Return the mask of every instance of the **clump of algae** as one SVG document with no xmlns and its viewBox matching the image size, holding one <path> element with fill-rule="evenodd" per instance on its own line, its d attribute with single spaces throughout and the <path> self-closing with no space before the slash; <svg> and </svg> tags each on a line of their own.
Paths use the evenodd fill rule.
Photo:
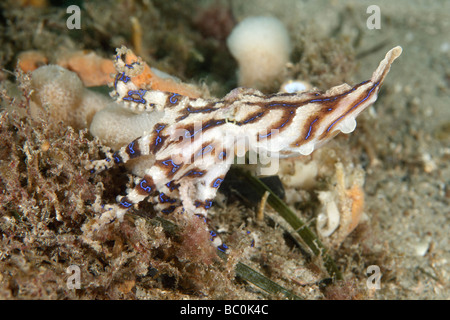
<svg viewBox="0 0 450 320">
<path fill-rule="evenodd" d="M 0 298 L 9 299 L 132 299 L 140 298 L 165 299 L 178 299 L 184 297 L 236 298 L 249 297 L 244 290 L 235 290 L 233 266 L 224 265 L 213 250 L 206 228 L 198 228 L 188 223 L 177 223 L 177 233 L 172 232 L 157 220 L 135 214 L 127 215 L 123 222 L 115 222 L 97 232 L 83 232 L 83 227 L 98 216 L 103 204 L 112 202 L 130 180 L 123 167 L 95 175 L 84 169 L 84 161 L 101 158 L 100 144 L 84 130 L 76 131 L 62 122 L 48 124 L 48 117 L 34 119 L 29 116 L 31 90 L 28 75 L 18 74 L 21 95 L 13 99 L 4 89 L 1 93 L 0 133 Z M 67 284 L 69 277 L 68 268 L 74 265 L 80 268 L 81 283 L 79 289 L 71 289 Z"/>
</svg>

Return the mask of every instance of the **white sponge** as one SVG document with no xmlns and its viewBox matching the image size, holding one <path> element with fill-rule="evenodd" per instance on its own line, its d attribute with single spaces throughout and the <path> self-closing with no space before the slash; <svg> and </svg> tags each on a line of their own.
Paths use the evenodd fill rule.
<svg viewBox="0 0 450 320">
<path fill-rule="evenodd" d="M 162 117 L 164 113 L 155 111 L 150 113 L 145 112 L 136 114 L 130 110 L 123 108 L 123 106 L 112 102 L 108 107 L 96 113 L 92 120 L 90 127 L 90 132 L 101 140 L 102 143 L 110 147 L 114 150 L 117 150 L 137 138 L 145 134 L 146 130 L 153 127 Z"/>
<path fill-rule="evenodd" d="M 66 121 L 70 119 L 72 111 L 77 108 L 81 101 L 84 87 L 80 79 L 77 74 L 57 65 L 50 65 L 46 66 L 43 66 L 32 72 L 31 80 L 31 84 L 34 91 L 32 96 L 33 100 L 40 106 L 47 107 L 51 107 L 50 116 L 54 119 Z"/>
<path fill-rule="evenodd" d="M 57 124 L 60 120 L 76 129 L 82 129 L 88 127 L 95 113 L 105 107 L 110 103 L 110 99 L 104 95 L 86 89 L 77 74 L 62 67 L 57 65 L 46 65 L 34 70 L 31 74 L 31 86 L 33 90 L 31 107 L 30 105 L 31 116 L 36 119 L 46 119 L 47 115 L 49 123 Z"/>
<path fill-rule="evenodd" d="M 269 86 L 273 86 L 273 81 L 278 80 L 282 73 L 289 58 L 291 50 L 291 45 L 288 32 L 284 25 L 277 19 L 273 17 L 248 17 L 237 25 L 232 31 L 227 40 L 227 44 L 231 53 L 238 62 L 239 66 L 239 72 L 238 76 L 239 86 L 251 87 L 258 89 L 263 89 Z"/>
</svg>

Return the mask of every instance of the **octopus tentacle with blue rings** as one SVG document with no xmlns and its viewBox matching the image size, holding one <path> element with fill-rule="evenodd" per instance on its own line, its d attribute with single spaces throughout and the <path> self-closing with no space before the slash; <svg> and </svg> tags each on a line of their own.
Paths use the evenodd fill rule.
<svg viewBox="0 0 450 320">
<path fill-rule="evenodd" d="M 357 117 L 362 111 L 375 102 L 383 82 L 393 62 L 402 52 L 401 47 L 395 47 L 388 52 L 370 79 L 352 87 L 347 84 L 340 85 L 323 92 L 314 91 L 265 95 L 257 90 L 245 88 L 234 89 L 222 99 L 196 99 L 176 93 L 138 88 L 131 80 L 142 72 L 141 61 L 126 62 L 126 56 L 129 51 L 125 48 L 118 49 L 115 64 L 117 71 L 112 96 L 126 107 L 143 112 L 158 112 L 159 120 L 143 135 L 103 160 L 92 161 L 89 169 L 103 169 L 145 156 L 153 155 L 154 161 L 146 170 L 144 176 L 136 180 L 135 187 L 127 191 L 126 195 L 118 196 L 118 204 L 109 206 L 108 216 L 121 219 L 130 207 L 146 199 L 153 203 L 156 210 L 163 214 L 180 213 L 188 217 L 202 217 L 206 220 L 208 210 L 212 205 L 219 187 L 236 156 L 242 156 L 248 152 L 276 160 L 280 157 L 299 155 L 308 155 L 341 132 L 349 133 L 355 130 Z M 219 249 L 225 250 L 225 246 L 215 232 L 211 230 L 211 239 Z"/>
</svg>

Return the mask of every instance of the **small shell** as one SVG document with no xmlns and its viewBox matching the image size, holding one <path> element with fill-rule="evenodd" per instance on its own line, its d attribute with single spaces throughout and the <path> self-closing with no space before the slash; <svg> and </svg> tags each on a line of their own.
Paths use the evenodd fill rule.
<svg viewBox="0 0 450 320">
<path fill-rule="evenodd" d="M 281 85 L 280 92 L 293 93 L 297 93 L 307 91 L 312 89 L 312 85 L 309 83 L 305 81 L 297 80 L 289 80 Z"/>
</svg>

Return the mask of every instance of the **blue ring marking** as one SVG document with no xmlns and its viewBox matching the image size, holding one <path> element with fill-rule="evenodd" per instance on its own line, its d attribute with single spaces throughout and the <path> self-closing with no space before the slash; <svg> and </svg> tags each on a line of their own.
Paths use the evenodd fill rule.
<svg viewBox="0 0 450 320">
<path fill-rule="evenodd" d="M 213 150 L 213 146 L 211 145 L 209 145 L 205 147 L 202 149 L 202 154 L 206 154 L 212 151 Z M 204 150 L 207 149 L 206 151 Z"/>
<path fill-rule="evenodd" d="M 135 142 L 134 141 L 132 142 L 128 145 L 128 149 L 132 155 L 133 153 L 134 155 L 135 151 L 134 148 L 133 150 Z"/>
<path fill-rule="evenodd" d="M 268 137 L 273 133 L 271 132 L 265 135 L 259 135 L 260 140 L 262 138 L 267 138 Z"/>
<path fill-rule="evenodd" d="M 225 244 L 222 244 L 222 245 L 218 247 L 218 251 L 219 250 L 223 252 L 225 252 L 228 248 L 229 247 Z"/>
<path fill-rule="evenodd" d="M 197 175 L 201 176 L 205 173 L 198 171 L 191 170 L 187 172 L 184 176 Z"/>
<path fill-rule="evenodd" d="M 330 129 L 339 121 L 350 113 L 351 111 L 362 103 L 369 98 L 373 91 L 379 84 L 379 82 L 378 82 L 374 84 L 374 85 L 368 93 L 365 98 L 360 101 L 351 108 L 348 110 L 341 116 L 337 119 L 330 125 L 326 131 L 329 132 Z M 364 81 L 363 83 L 365 83 Z"/>
<path fill-rule="evenodd" d="M 204 129 L 208 128 L 210 125 L 211 124 L 206 124 L 205 126 L 192 133 L 192 135 L 188 130 L 185 134 L 186 139 L 187 138 L 191 138 L 195 136 L 198 132 L 200 132 Z"/>
<path fill-rule="evenodd" d="M 285 126 L 291 119 L 291 117 L 288 117 L 288 119 L 286 119 L 286 121 L 277 128 L 274 129 L 279 129 Z M 260 139 L 262 138 L 266 138 L 272 134 L 272 132 L 269 133 L 265 135 L 261 135 L 260 133 L 259 137 Z M 295 111 L 290 111 L 291 116 L 294 112 Z"/>
<path fill-rule="evenodd" d="M 219 154 L 219 159 L 222 160 L 223 160 L 223 159 L 226 155 L 226 153 L 227 152 L 223 151 Z"/>
<path fill-rule="evenodd" d="M 309 101 L 309 103 L 317 102 L 330 101 L 330 98 L 324 98 L 322 99 L 314 99 Z"/>
<path fill-rule="evenodd" d="M 261 117 L 264 113 L 265 112 L 261 112 L 259 113 L 253 117 L 244 121 L 243 123 L 245 124 L 252 121 L 257 118 Z"/>
<path fill-rule="evenodd" d="M 203 220 L 203 222 L 207 224 L 207 222 L 208 224 L 207 219 L 204 215 L 200 214 L 196 214 L 194 215 L 198 217 L 198 218 Z M 199 202 L 198 199 L 197 202 Z"/>
<path fill-rule="evenodd" d="M 118 154 L 118 151 L 113 154 L 114 162 L 117 164 L 121 162 L 122 162 L 122 161 Z"/>
<path fill-rule="evenodd" d="M 268 105 L 269 107 L 276 106 L 292 107 L 295 107 L 295 104 L 279 103 L 273 103 Z"/>
<path fill-rule="evenodd" d="M 161 210 L 162 213 L 169 214 L 173 212 L 176 208 L 176 207 L 172 205 L 172 206 L 169 207 L 169 208 Z"/>
<path fill-rule="evenodd" d="M 199 129 L 191 134 L 189 131 L 185 132 L 185 135 L 183 135 L 187 138 L 190 138 L 194 136 L 199 132 L 200 132 L 205 129 L 206 129 L 212 125 L 220 125 L 226 122 L 224 121 L 226 120 L 218 120 L 214 123 L 209 122 L 207 123 Z"/>
<path fill-rule="evenodd" d="M 178 102 L 178 99 L 174 97 L 179 96 L 179 94 L 175 93 L 173 93 L 169 98 L 169 102 L 172 104 L 174 104 Z"/>
<path fill-rule="evenodd" d="M 121 201 L 120 204 L 125 207 L 128 208 L 133 204 L 126 201 Z"/>
<path fill-rule="evenodd" d="M 317 99 L 310 100 L 308 101 L 309 103 L 314 102 L 333 101 L 350 93 L 356 90 L 357 88 L 355 87 L 358 87 L 370 81 L 371 80 L 367 80 L 360 83 L 354 87 L 343 93 L 337 96 L 329 98 Z M 314 93 L 315 96 L 319 96 L 321 94 L 319 93 Z M 328 111 L 331 111 L 329 108 Z"/>
<path fill-rule="evenodd" d="M 127 83 L 130 79 L 131 81 L 131 78 L 125 75 L 125 72 L 121 73 L 118 73 L 115 78 L 114 85 L 114 87 L 117 91 L 117 84 L 120 80 L 121 81 L 125 83 Z"/>
<path fill-rule="evenodd" d="M 140 186 L 144 191 L 145 191 L 149 193 L 152 191 L 152 188 L 149 186 L 145 184 L 149 183 L 145 180 L 147 179 L 143 179 L 142 181 L 141 179 Z"/>
<path fill-rule="evenodd" d="M 170 165 L 169 164 L 169 162 L 172 166 L 172 173 L 175 173 L 177 171 L 180 166 L 175 164 L 173 161 L 174 160 L 169 159 L 169 160 L 162 161 L 162 164 L 166 166 Z"/>
<path fill-rule="evenodd" d="M 171 191 L 172 191 L 178 187 L 176 185 L 172 185 L 173 181 L 171 181 L 166 184 L 166 185 L 170 190 Z"/>
<path fill-rule="evenodd" d="M 212 151 L 213 150 L 213 146 L 212 145 L 208 145 L 204 147 L 203 146 L 202 150 L 199 151 L 195 156 L 195 158 L 199 157 L 200 155 L 204 155 Z M 205 150 L 207 147 L 208 149 L 205 152 Z"/>
<path fill-rule="evenodd" d="M 218 178 L 214 181 L 213 186 L 214 188 L 218 188 L 221 184 L 223 181 L 223 179 L 222 178 Z"/>
<path fill-rule="evenodd" d="M 202 201 L 196 200 L 194 204 L 197 209 L 198 207 L 203 205 L 205 209 L 208 209 L 212 207 L 212 201 L 210 200 L 206 201 L 203 203 Z M 205 221 L 206 223 L 206 220 Z"/>
<path fill-rule="evenodd" d="M 125 66 L 129 68 L 130 69 L 134 69 L 133 65 L 138 64 L 139 63 L 135 61 L 130 64 L 126 64 L 125 62 Z"/>
<path fill-rule="evenodd" d="M 214 110 L 214 108 L 202 109 L 191 109 L 191 106 L 188 106 L 186 110 L 190 113 L 195 113 L 208 112 L 212 110 Z"/>
<path fill-rule="evenodd" d="M 204 208 L 207 209 L 208 209 L 212 207 L 212 201 L 208 201 L 207 203 L 205 200 L 205 204 Z"/>
<path fill-rule="evenodd" d="M 141 89 L 137 90 L 129 90 L 128 92 L 128 96 L 123 98 L 123 100 L 137 102 L 135 103 L 140 103 L 145 104 L 146 102 L 146 101 L 143 97 L 147 90 Z M 140 99 L 134 98 L 133 99 L 132 95 L 138 95 Z"/>
<path fill-rule="evenodd" d="M 166 125 L 159 125 L 159 127 L 154 130 L 158 133 L 160 133 L 160 131 L 164 129 Z"/>
<path fill-rule="evenodd" d="M 125 83 L 126 83 L 132 79 L 124 73 L 126 72 L 124 72 L 121 74 L 121 78 L 120 76 L 119 80 L 124 82 Z"/>
<path fill-rule="evenodd" d="M 282 128 L 285 124 L 291 120 L 290 116 L 284 123 L 277 128 L 278 129 Z M 295 111 L 290 111 L 291 116 L 294 112 Z"/>
<path fill-rule="evenodd" d="M 316 119 L 312 121 L 309 127 L 309 130 L 305 138 L 306 141 L 310 136 L 312 130 L 312 126 L 318 119 L 317 117 Z"/>
<path fill-rule="evenodd" d="M 176 199 L 172 199 L 168 197 L 163 193 L 160 193 L 159 196 L 160 202 L 163 203 L 175 203 L 176 201 Z M 167 198 L 164 198 L 165 197 Z"/>
<path fill-rule="evenodd" d="M 166 125 L 160 125 L 154 130 L 158 133 L 159 133 L 164 129 Z M 156 146 L 160 143 L 162 142 L 162 138 L 158 135 L 155 140 L 155 146 Z"/>
<path fill-rule="evenodd" d="M 184 136 L 187 138 L 191 138 L 192 137 L 200 131 L 202 131 L 203 128 L 200 128 L 200 129 L 192 133 L 192 134 L 188 131 L 186 131 Z"/>
<path fill-rule="evenodd" d="M 370 81 L 371 80 L 367 80 L 362 82 L 358 85 L 362 85 Z M 354 88 L 352 88 L 352 91 L 356 89 Z M 376 83 L 376 85 L 380 84 L 378 83 L 380 82 Z"/>
</svg>

